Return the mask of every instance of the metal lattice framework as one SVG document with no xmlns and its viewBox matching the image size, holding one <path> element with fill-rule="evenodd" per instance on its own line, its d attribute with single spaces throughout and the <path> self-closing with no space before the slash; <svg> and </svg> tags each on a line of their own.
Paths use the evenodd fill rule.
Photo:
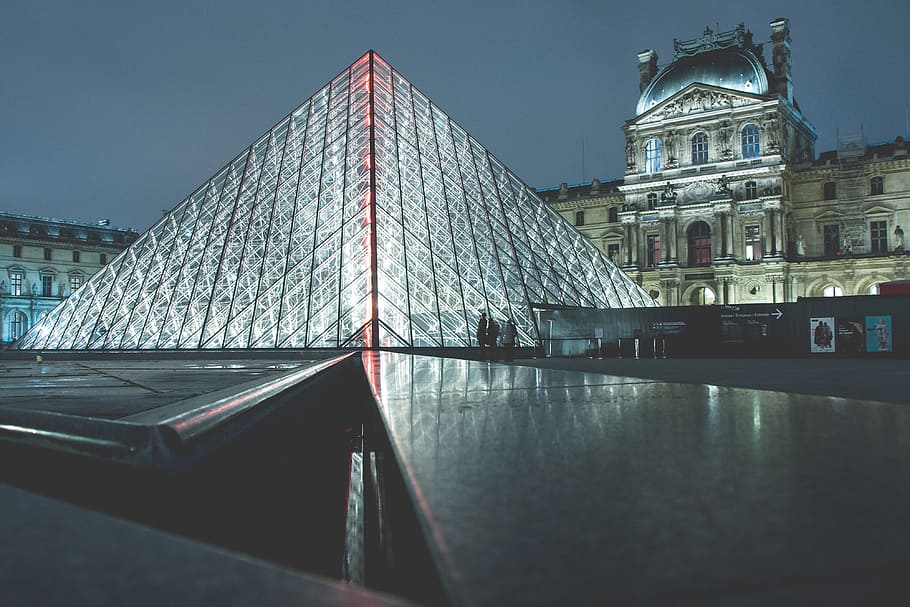
<svg viewBox="0 0 910 607">
<path fill-rule="evenodd" d="M 520 340 L 528 343 L 538 337 L 533 308 L 540 304 L 600 308 L 654 305 L 652 299 L 493 156 L 371 50 L 247 148 L 41 321 L 15 347 L 26 349 L 170 349 L 471 346 L 478 313 L 515 320 Z"/>
</svg>

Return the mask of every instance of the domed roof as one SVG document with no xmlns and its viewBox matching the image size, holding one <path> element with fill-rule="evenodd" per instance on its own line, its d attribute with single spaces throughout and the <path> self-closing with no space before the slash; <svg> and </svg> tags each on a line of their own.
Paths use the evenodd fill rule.
<svg viewBox="0 0 910 607">
<path fill-rule="evenodd" d="M 693 83 L 701 83 L 728 89 L 762 95 L 768 94 L 768 77 L 762 64 L 752 53 L 741 48 L 725 48 L 683 57 L 673 62 L 654 78 L 641 95 L 635 113 L 639 115 Z"/>
</svg>

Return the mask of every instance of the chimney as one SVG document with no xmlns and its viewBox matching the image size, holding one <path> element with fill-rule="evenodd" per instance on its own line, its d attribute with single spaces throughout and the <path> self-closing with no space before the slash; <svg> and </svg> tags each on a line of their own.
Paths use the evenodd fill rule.
<svg viewBox="0 0 910 607">
<path fill-rule="evenodd" d="M 638 58 L 640 74 L 640 92 L 643 92 L 648 85 L 657 73 L 657 64 L 658 56 L 655 50 L 650 49 L 638 53 Z"/>
<path fill-rule="evenodd" d="M 774 80 L 772 90 L 789 103 L 793 102 L 791 75 L 790 30 L 788 18 L 778 18 L 771 22 L 772 59 L 774 71 Z"/>
</svg>

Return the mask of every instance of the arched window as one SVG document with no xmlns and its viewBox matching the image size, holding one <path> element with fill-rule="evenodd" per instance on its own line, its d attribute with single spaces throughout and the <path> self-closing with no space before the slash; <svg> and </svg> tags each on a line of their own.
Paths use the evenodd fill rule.
<svg viewBox="0 0 910 607">
<path fill-rule="evenodd" d="M 702 132 L 697 132 L 692 139 L 692 163 L 697 165 L 700 164 L 705 164 L 709 161 L 708 150 L 708 137 L 706 133 Z"/>
<path fill-rule="evenodd" d="M 24 312 L 18 311 L 13 311 L 10 317 L 10 336 L 11 340 L 15 340 L 22 336 L 28 327 L 28 318 Z"/>
<path fill-rule="evenodd" d="M 688 238 L 688 262 L 689 266 L 710 265 L 712 260 L 712 252 L 710 227 L 704 222 L 699 221 L 693 224 L 689 227 L 687 232 Z"/>
<path fill-rule="evenodd" d="M 823 288 L 822 293 L 823 297 L 839 297 L 843 295 L 843 291 L 840 287 L 833 285 L 829 285 Z"/>
<path fill-rule="evenodd" d="M 651 173 L 661 171 L 661 158 L 660 141 L 656 139 L 649 139 L 645 145 L 645 171 Z"/>
<path fill-rule="evenodd" d="M 878 283 L 877 283 L 870 285 L 868 289 L 867 294 L 872 295 L 879 295 L 880 293 L 880 288 Z"/>
<path fill-rule="evenodd" d="M 608 220 L 610 223 L 614 223 L 618 221 L 618 211 L 617 207 L 611 207 L 608 212 Z"/>
<path fill-rule="evenodd" d="M 748 124 L 742 128 L 741 137 L 742 158 L 755 158 L 759 157 L 761 153 L 760 146 L 760 135 L 758 127 L 754 124 Z"/>
<path fill-rule="evenodd" d="M 693 292 L 691 302 L 692 305 L 714 305 L 716 300 L 716 294 L 710 287 L 698 287 Z"/>
</svg>

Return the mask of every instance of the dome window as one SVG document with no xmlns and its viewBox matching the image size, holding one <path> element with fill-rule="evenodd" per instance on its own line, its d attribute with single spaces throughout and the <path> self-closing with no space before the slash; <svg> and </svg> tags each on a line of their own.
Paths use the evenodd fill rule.
<svg viewBox="0 0 910 607">
<path fill-rule="evenodd" d="M 760 146 L 760 135 L 758 127 L 754 124 L 748 124 L 741 130 L 741 140 L 742 156 L 744 159 L 751 158 L 755 158 L 759 157 L 761 153 Z"/>
<path fill-rule="evenodd" d="M 645 171 L 650 173 L 659 172 L 661 168 L 661 150 L 660 141 L 656 139 L 649 139 L 645 145 Z"/>
<path fill-rule="evenodd" d="M 692 163 L 696 165 L 705 164 L 709 161 L 708 152 L 708 138 L 707 134 L 703 132 L 699 132 L 694 135 L 692 139 Z"/>
</svg>

